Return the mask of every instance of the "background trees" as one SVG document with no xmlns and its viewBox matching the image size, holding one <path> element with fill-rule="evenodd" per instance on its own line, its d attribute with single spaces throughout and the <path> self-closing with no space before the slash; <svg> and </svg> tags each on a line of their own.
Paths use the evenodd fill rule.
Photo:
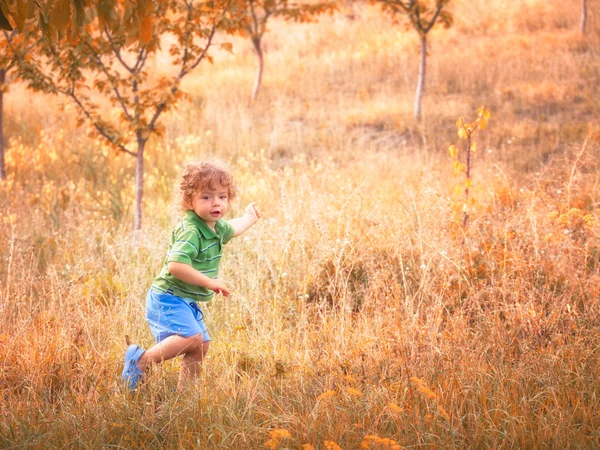
<svg viewBox="0 0 600 450">
<path fill-rule="evenodd" d="M 9 74 L 16 65 L 16 60 L 13 55 L 13 51 L 24 56 L 30 49 L 31 43 L 31 39 L 28 33 L 22 33 L 18 34 L 14 31 L 8 33 L 5 29 L 0 35 L 0 181 L 6 177 L 5 160 L 4 135 L 4 95 L 8 92 L 9 80 Z M 3 21 L 0 18 L 0 23 Z"/>
<path fill-rule="evenodd" d="M 7 36 L 3 35 L 0 35 L 0 180 L 5 178 L 6 174 L 5 168 L 4 131 L 4 118 L 3 114 L 4 106 L 4 94 L 6 90 L 6 74 L 12 67 L 14 63 L 10 57 L 7 57 L 7 51 L 6 46 L 7 40 Z"/>
<path fill-rule="evenodd" d="M 581 0 L 581 7 L 580 26 L 580 30 L 581 34 L 585 34 L 587 25 L 587 0 Z"/>
<path fill-rule="evenodd" d="M 287 0 L 247 0 L 240 11 L 243 21 L 242 32 L 252 41 L 253 47 L 258 59 L 258 67 L 254 85 L 251 96 L 251 102 L 257 98 L 261 84 L 264 67 L 264 57 L 262 43 L 263 37 L 267 30 L 267 23 L 270 17 L 280 17 L 284 19 L 299 22 L 309 22 L 316 16 L 334 9 L 336 4 L 332 1 L 326 2 L 311 3 L 291 2 Z"/>
<path fill-rule="evenodd" d="M 111 22 L 104 19 L 88 24 L 88 30 L 81 31 L 76 38 L 53 42 L 47 34 L 42 33 L 35 44 L 38 54 L 33 58 L 26 58 L 12 47 L 12 54 L 19 67 L 20 76 L 32 89 L 65 96 L 78 108 L 80 125 L 87 121 L 114 149 L 136 158 L 136 204 L 133 228 L 141 228 L 144 180 L 144 154 L 148 140 L 152 134 L 162 134 L 160 119 L 164 113 L 175 106 L 182 93 L 180 89 L 181 80 L 207 58 L 209 49 L 217 31 L 230 31 L 239 25 L 226 15 L 231 4 L 227 1 L 201 3 L 190 0 L 174 0 L 160 2 L 137 2 L 137 14 L 126 3 L 118 9 L 117 19 Z M 149 76 L 147 65 L 149 58 L 160 50 L 162 45 L 169 45 L 169 59 L 160 75 Z M 71 29 L 71 24 L 56 23 L 58 35 Z M 109 103 L 118 114 L 109 113 L 102 106 Z M 140 21 L 140 17 L 148 18 Z"/>
<path fill-rule="evenodd" d="M 426 80 L 427 44 L 427 35 L 438 21 L 447 28 L 451 26 L 453 19 L 447 8 L 450 0 L 435 0 L 435 3 L 422 0 L 373 0 L 374 3 L 380 4 L 383 10 L 391 12 L 393 16 L 406 16 L 410 24 L 420 35 L 420 47 L 419 72 L 414 105 L 414 116 L 418 121 L 422 115 L 422 102 Z"/>
</svg>

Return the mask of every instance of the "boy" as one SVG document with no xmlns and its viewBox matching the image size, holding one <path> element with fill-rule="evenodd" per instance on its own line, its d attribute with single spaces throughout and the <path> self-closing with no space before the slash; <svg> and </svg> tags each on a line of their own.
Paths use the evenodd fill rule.
<svg viewBox="0 0 600 450">
<path fill-rule="evenodd" d="M 230 172 L 215 164 L 204 162 L 191 162 L 184 168 L 178 191 L 178 205 L 185 211 L 184 216 L 173 229 L 166 259 L 162 268 L 147 294 L 146 311 L 147 320 L 157 344 L 145 351 L 136 345 L 129 345 L 125 355 L 125 362 L 122 378 L 131 390 L 135 390 L 147 367 L 183 354 L 179 378 L 180 387 L 186 380 L 195 378 L 199 373 L 201 363 L 208 350 L 210 338 L 205 326 L 202 312 L 196 303 L 210 301 L 216 292 L 229 297 L 230 291 L 225 283 L 217 278 L 222 246 L 251 227 L 260 218 L 260 212 L 254 203 L 250 203 L 241 217 L 227 221 L 222 219 L 237 194 L 237 188 Z"/>
</svg>

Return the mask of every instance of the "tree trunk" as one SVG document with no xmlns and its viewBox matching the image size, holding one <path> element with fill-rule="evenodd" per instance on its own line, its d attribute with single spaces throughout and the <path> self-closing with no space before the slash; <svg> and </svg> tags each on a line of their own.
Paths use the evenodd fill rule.
<svg viewBox="0 0 600 450">
<path fill-rule="evenodd" d="M 264 59 L 263 52 L 261 46 L 261 37 L 253 37 L 252 40 L 254 47 L 256 53 L 258 58 L 258 67 L 255 82 L 252 93 L 251 100 L 253 103 L 256 99 L 261 85 L 264 66 Z"/>
<path fill-rule="evenodd" d="M 146 141 L 140 136 L 142 132 L 138 131 L 138 147 L 136 159 L 136 201 L 134 217 L 134 230 L 137 231 L 141 229 L 142 219 L 142 204 L 144 188 L 144 149 Z"/>
<path fill-rule="evenodd" d="M 4 180 L 6 176 L 5 163 L 4 135 L 3 120 L 3 89 L 5 81 L 6 73 L 6 69 L 0 69 L 0 180 Z"/>
<path fill-rule="evenodd" d="M 585 34 L 587 22 L 587 0 L 582 0 L 581 4 L 581 6 L 580 30 L 581 34 Z"/>
<path fill-rule="evenodd" d="M 419 71 L 414 108 L 414 116 L 416 120 L 420 120 L 422 116 L 422 100 L 424 91 L 426 76 L 426 57 L 427 47 L 426 36 L 422 34 L 421 39 L 420 52 Z"/>
</svg>

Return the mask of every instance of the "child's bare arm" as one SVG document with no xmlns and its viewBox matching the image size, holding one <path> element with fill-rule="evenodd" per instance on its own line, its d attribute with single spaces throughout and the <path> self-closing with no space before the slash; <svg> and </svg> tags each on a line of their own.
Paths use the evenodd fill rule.
<svg viewBox="0 0 600 450">
<path fill-rule="evenodd" d="M 168 269 L 171 274 L 183 282 L 199 286 L 204 287 L 217 293 L 220 293 L 227 297 L 230 293 L 224 282 L 218 279 L 214 279 L 209 277 L 187 264 L 179 262 L 172 261 L 168 263 Z"/>
<path fill-rule="evenodd" d="M 238 236 L 244 232 L 257 222 L 260 217 L 260 212 L 254 201 L 247 206 L 243 215 L 235 219 L 229 220 L 229 224 L 233 225 L 234 231 L 234 237 Z"/>
</svg>

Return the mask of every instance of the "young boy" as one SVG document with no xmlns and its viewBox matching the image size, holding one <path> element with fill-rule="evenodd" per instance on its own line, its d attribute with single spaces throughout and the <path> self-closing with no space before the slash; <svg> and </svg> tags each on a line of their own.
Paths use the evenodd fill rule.
<svg viewBox="0 0 600 450">
<path fill-rule="evenodd" d="M 260 218 L 260 212 L 254 203 L 250 203 L 241 217 L 227 221 L 222 219 L 237 194 L 237 188 L 230 172 L 215 164 L 204 162 L 192 162 L 184 168 L 178 192 L 180 206 L 185 211 L 184 216 L 173 229 L 167 254 L 163 267 L 147 294 L 146 316 L 156 344 L 146 351 L 136 345 L 130 345 L 126 352 L 122 379 L 131 390 L 135 390 L 147 366 L 183 355 L 179 379 L 179 384 L 198 376 L 201 363 L 208 350 L 210 338 L 203 319 L 203 314 L 196 302 L 210 301 L 216 292 L 229 297 L 230 291 L 224 282 L 217 278 L 222 246 L 251 227 Z"/>
</svg>

